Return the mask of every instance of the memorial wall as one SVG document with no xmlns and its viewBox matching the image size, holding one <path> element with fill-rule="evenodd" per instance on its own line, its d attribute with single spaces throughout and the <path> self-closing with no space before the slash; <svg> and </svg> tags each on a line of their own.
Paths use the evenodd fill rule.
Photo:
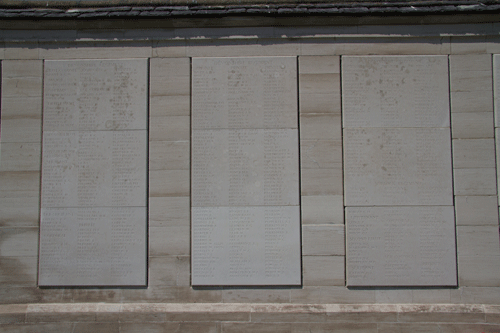
<svg viewBox="0 0 500 333">
<path fill-rule="evenodd" d="M 16 30 L 15 34 L 0 33 L 1 89 L 0 186 L 0 329 L 14 332 L 22 326 L 49 331 L 91 331 L 110 326 L 112 332 L 157 331 L 188 332 L 318 332 L 335 330 L 373 332 L 500 332 L 499 142 L 500 44 L 495 25 L 479 24 L 447 30 L 451 37 L 444 36 L 439 25 L 415 26 L 297 27 L 259 28 L 169 29 L 82 30 L 46 31 Z"/>
</svg>

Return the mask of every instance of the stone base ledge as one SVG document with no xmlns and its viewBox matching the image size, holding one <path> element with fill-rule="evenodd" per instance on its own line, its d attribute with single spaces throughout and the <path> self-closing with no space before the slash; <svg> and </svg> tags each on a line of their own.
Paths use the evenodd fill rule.
<svg viewBox="0 0 500 333">
<path fill-rule="evenodd" d="M 347 323 L 456 323 L 471 323 L 500 324 L 500 305 L 472 304 L 463 305 L 451 304 L 296 304 L 230 303 L 52 303 L 48 304 L 12 304 L 0 305 L 0 324 L 26 323 L 63 322 L 214 322 L 265 323 L 298 323 L 302 322 L 313 323 L 338 322 Z"/>
</svg>

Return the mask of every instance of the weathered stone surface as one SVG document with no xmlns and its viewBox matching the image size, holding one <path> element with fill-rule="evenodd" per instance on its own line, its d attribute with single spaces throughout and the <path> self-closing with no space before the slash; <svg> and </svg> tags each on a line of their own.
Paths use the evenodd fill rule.
<svg viewBox="0 0 500 333">
<path fill-rule="evenodd" d="M 346 207 L 347 272 L 347 285 L 352 286 L 417 286 L 421 285 L 432 286 L 455 286 L 457 282 L 456 271 L 454 219 L 453 207 L 428 207 Z"/>
<path fill-rule="evenodd" d="M 369 57 L 343 57 L 342 63 L 343 123 L 344 128 L 377 127 L 449 127 L 448 70 L 447 57 L 443 56 Z"/>
<path fill-rule="evenodd" d="M 451 168 L 450 135 L 449 128 L 363 128 L 361 129 L 344 129 L 344 172 L 345 202 L 347 206 L 390 205 L 453 205 Z"/>
</svg>

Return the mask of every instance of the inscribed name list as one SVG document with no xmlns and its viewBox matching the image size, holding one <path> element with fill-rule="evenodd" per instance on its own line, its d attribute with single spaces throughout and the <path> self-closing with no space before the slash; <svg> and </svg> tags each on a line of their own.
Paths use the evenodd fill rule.
<svg viewBox="0 0 500 333">
<path fill-rule="evenodd" d="M 192 285 L 301 285 L 300 252 L 300 219 L 299 196 L 296 57 L 253 57 L 249 58 L 194 58 L 192 79 L 192 256 Z"/>
<path fill-rule="evenodd" d="M 42 174 L 39 285 L 48 286 L 66 285 L 71 286 L 146 285 L 146 220 L 147 146 L 147 60 L 71 60 L 71 61 L 45 61 L 45 79 L 42 154 Z"/>
<path fill-rule="evenodd" d="M 346 212 L 347 284 L 353 286 L 456 286 L 456 266 L 450 128 L 449 117 L 448 61 L 446 56 L 382 56 L 366 57 L 344 57 L 342 62 L 344 171 L 344 193 Z"/>
</svg>

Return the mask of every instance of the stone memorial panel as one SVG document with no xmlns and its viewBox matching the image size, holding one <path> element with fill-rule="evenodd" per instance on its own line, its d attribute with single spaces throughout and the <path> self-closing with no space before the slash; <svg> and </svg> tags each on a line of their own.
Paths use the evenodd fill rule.
<svg viewBox="0 0 500 333">
<path fill-rule="evenodd" d="M 253 57 L 248 58 L 194 58 L 192 64 L 192 213 L 192 285 L 301 285 L 299 188 L 296 57 Z"/>
<path fill-rule="evenodd" d="M 342 58 L 343 128 L 380 127 L 384 128 L 393 127 L 449 127 L 449 104 L 448 61 L 447 56 L 367 56 L 356 57 L 347 56 Z"/>
<path fill-rule="evenodd" d="M 147 162 L 147 59 L 137 60 L 89 60 L 45 61 L 45 72 L 44 108 L 43 117 L 41 214 L 39 269 L 39 286 L 97 286 L 146 285 Z"/>
<path fill-rule="evenodd" d="M 346 206 L 401 205 L 453 205 L 453 196 L 451 170 L 451 153 L 450 132 L 449 128 L 370 128 L 352 129 L 348 128 L 343 130 L 344 138 L 344 176 L 345 200 Z"/>
<path fill-rule="evenodd" d="M 414 207 L 346 207 L 346 218 L 347 276 L 348 286 L 457 286 L 456 269 L 454 208 L 450 206 L 416 206 Z"/>
<path fill-rule="evenodd" d="M 368 56 L 364 57 L 342 57 L 344 172 L 344 194 L 346 210 L 346 230 L 347 282 L 349 286 L 455 286 L 457 282 L 456 273 L 456 247 L 455 242 L 450 128 L 449 117 L 448 61 L 446 56 Z"/>
</svg>

